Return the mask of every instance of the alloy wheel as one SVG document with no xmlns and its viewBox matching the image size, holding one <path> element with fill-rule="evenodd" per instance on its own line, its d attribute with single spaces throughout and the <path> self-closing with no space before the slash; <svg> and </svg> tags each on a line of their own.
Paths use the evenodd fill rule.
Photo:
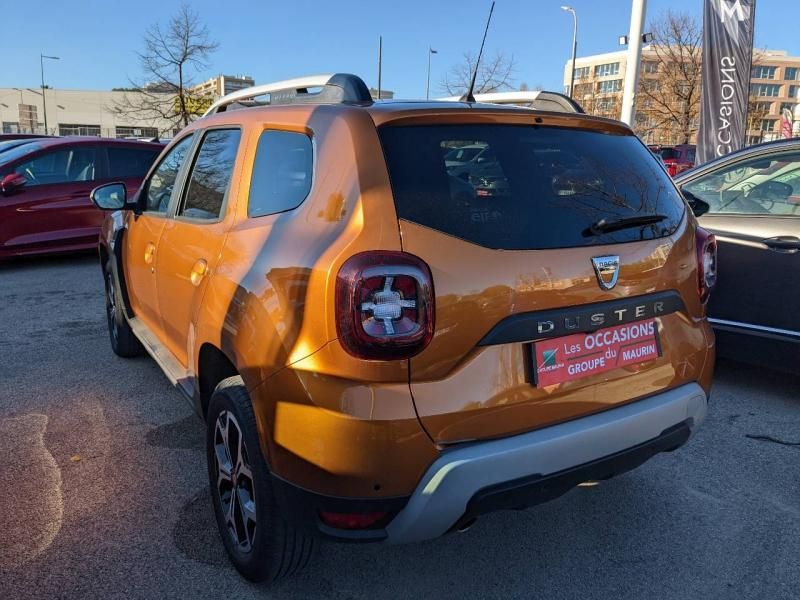
<svg viewBox="0 0 800 600">
<path fill-rule="evenodd" d="M 117 330 L 116 313 L 116 297 L 113 277 L 111 272 L 109 271 L 106 276 L 106 294 L 107 316 L 110 333 L 115 342 L 116 342 L 118 334 Z"/>
<path fill-rule="evenodd" d="M 214 435 L 214 447 L 216 474 L 216 489 L 229 535 L 239 550 L 246 553 L 250 551 L 255 538 L 256 520 L 257 516 L 253 477 L 241 428 L 234 415 L 227 410 L 220 413 L 216 421 Z"/>
</svg>

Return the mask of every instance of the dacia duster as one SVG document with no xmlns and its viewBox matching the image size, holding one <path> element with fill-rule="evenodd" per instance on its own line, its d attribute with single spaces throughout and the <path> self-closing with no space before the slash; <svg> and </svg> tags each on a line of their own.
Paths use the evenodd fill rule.
<svg viewBox="0 0 800 600">
<path fill-rule="evenodd" d="M 205 420 L 211 499 L 224 546 L 237 569 L 250 580 L 272 580 L 305 565 L 318 538 L 395 543 L 423 540 L 465 528 L 489 510 L 527 507 L 556 497 L 583 481 L 609 478 L 686 442 L 705 417 L 714 361 L 714 338 L 705 317 L 705 303 L 715 278 L 715 239 L 699 227 L 663 167 L 625 124 L 587 115 L 565 98 L 543 110 L 467 102 L 374 102 L 360 78 L 339 74 L 256 87 L 226 96 L 172 140 L 131 200 L 120 182 L 94 189 L 94 203 L 109 211 L 99 242 L 113 352 L 128 358 L 147 350 Z M 450 159 L 460 147 L 479 148 L 481 156 L 467 167 Z"/>
</svg>

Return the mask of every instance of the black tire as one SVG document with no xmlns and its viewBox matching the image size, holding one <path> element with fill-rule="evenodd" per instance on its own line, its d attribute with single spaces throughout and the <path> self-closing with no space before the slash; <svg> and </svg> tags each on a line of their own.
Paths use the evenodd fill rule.
<svg viewBox="0 0 800 600">
<path fill-rule="evenodd" d="M 211 398 L 208 411 L 206 441 L 210 490 L 218 529 L 229 558 L 239 572 L 247 579 L 254 582 L 271 582 L 293 574 L 306 566 L 315 549 L 315 539 L 289 524 L 279 510 L 272 490 L 269 470 L 261 450 L 251 401 L 241 378 L 236 376 L 225 379 L 218 384 Z M 237 439 L 242 441 L 242 451 L 235 449 Z M 244 466 L 239 470 L 237 457 L 241 457 Z M 231 476 L 224 475 L 227 468 Z"/>
<path fill-rule="evenodd" d="M 105 285 L 105 305 L 110 340 L 113 352 L 121 357 L 127 358 L 139 356 L 144 353 L 144 349 L 127 322 L 122 305 L 122 294 L 110 264 L 106 264 L 103 270 Z"/>
</svg>

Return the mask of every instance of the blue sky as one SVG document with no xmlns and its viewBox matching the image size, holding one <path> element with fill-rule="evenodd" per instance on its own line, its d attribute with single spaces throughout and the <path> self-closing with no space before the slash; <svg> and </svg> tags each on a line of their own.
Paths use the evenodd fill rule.
<svg viewBox="0 0 800 600">
<path fill-rule="evenodd" d="M 428 0 L 364 1 L 308 0 L 241 2 L 199 0 L 190 3 L 206 23 L 221 47 L 212 57 L 209 70 L 194 76 L 198 81 L 209 75 L 247 73 L 261 83 L 306 74 L 340 71 L 360 74 L 370 86 L 377 84 L 377 36 L 384 35 L 383 86 L 403 98 L 424 97 L 428 44 L 440 52 L 433 57 L 432 92 L 437 92 L 442 75 L 468 51 L 477 50 L 490 0 Z M 135 52 L 142 47 L 141 32 L 154 22 L 165 22 L 180 4 L 180 0 L 136 0 L 130 3 L 102 0 L 40 0 L 35 3 L 5 1 L 2 16 L 0 87 L 34 87 L 39 85 L 39 53 L 58 55 L 61 61 L 45 63 L 47 83 L 60 89 L 109 89 L 141 75 Z M 513 54 L 518 66 L 515 81 L 560 90 L 563 67 L 571 51 L 572 18 L 559 7 L 569 0 L 498 0 L 487 42 L 487 51 Z M 617 37 L 628 32 L 631 0 L 571 0 L 579 15 L 578 55 L 618 50 Z M 788 50 L 791 54 L 800 55 L 800 39 L 793 0 L 757 0 L 756 46 Z M 648 21 L 669 8 L 701 15 L 702 0 L 650 0 L 647 7 Z"/>
</svg>

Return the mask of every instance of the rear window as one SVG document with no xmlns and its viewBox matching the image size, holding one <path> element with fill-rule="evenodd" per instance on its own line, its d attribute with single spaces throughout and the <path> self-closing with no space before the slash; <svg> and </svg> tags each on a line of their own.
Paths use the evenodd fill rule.
<svg viewBox="0 0 800 600">
<path fill-rule="evenodd" d="M 110 174 L 111 178 L 139 178 L 144 177 L 152 164 L 158 156 L 162 148 L 145 149 L 141 148 L 130 148 L 118 146 L 107 147 Z"/>
<path fill-rule="evenodd" d="M 649 151 L 633 136 L 615 135 L 583 130 L 523 125 L 451 125 L 445 126 L 381 127 L 380 135 L 389 171 L 398 217 L 489 248 L 516 250 L 586 246 L 652 239 L 670 235 L 681 222 L 685 206 L 670 179 Z M 664 217 L 657 222 L 599 232 L 595 224 L 659 215 Z M 479 152 L 470 161 L 453 161 L 454 151 L 461 147 L 479 148 Z"/>
<path fill-rule="evenodd" d="M 657 149 L 653 152 L 662 158 L 662 160 L 675 160 L 680 157 L 680 153 L 676 149 L 672 148 L 660 148 L 662 149 Z"/>
</svg>

